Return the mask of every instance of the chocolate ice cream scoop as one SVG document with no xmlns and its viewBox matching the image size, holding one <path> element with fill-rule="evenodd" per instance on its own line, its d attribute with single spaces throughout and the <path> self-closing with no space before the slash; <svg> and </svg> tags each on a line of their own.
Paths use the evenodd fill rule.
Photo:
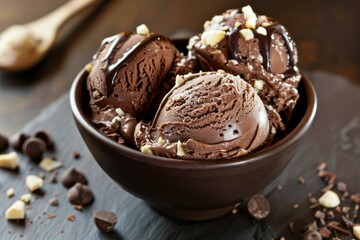
<svg viewBox="0 0 360 240">
<path fill-rule="evenodd" d="M 221 15 L 214 16 L 211 21 L 207 21 L 204 25 L 204 32 L 198 36 L 192 37 L 189 42 L 190 55 L 197 59 L 203 71 L 211 71 L 222 69 L 230 73 L 241 76 L 255 88 L 270 112 L 272 125 L 277 129 L 284 131 L 286 126 L 282 124 L 287 122 L 299 96 L 296 88 L 300 80 L 301 76 L 297 67 L 298 58 L 296 46 L 290 35 L 285 28 L 278 22 L 272 18 L 255 14 L 249 5 L 240 9 L 235 9 L 227 11 Z"/>
<path fill-rule="evenodd" d="M 161 156 L 191 159 L 215 159 L 235 157 L 248 153 L 262 146 L 266 141 L 269 135 L 269 122 L 267 112 L 261 100 L 253 87 L 238 76 L 220 71 L 185 75 L 177 77 L 175 86 L 164 98 L 153 121 L 151 126 L 141 122 L 137 126 L 135 132 L 135 138 L 137 145 L 143 152 Z"/>
<path fill-rule="evenodd" d="M 174 78 L 173 73 L 178 61 L 180 61 L 180 54 L 174 45 L 166 38 L 160 35 L 148 32 L 148 30 L 145 26 L 141 26 L 143 30 L 139 33 L 124 32 L 105 39 L 102 43 L 99 50 L 95 55 L 92 64 L 88 67 L 89 73 L 87 82 L 87 86 L 90 96 L 91 121 L 104 133 L 111 138 L 121 143 L 125 141 L 121 134 L 121 123 L 120 119 L 122 115 L 127 114 L 133 117 L 131 121 L 147 118 L 147 113 L 152 111 L 155 112 L 152 108 L 158 108 L 153 103 L 159 96 L 164 86 L 173 87 L 164 83 L 170 81 L 168 78 Z M 125 132 L 132 128 L 127 125 Z"/>
</svg>

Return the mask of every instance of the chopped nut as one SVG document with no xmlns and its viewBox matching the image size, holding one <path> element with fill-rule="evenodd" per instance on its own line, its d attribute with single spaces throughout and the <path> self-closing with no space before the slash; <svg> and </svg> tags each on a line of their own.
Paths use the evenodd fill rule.
<svg viewBox="0 0 360 240">
<path fill-rule="evenodd" d="M 270 22 L 263 22 L 261 25 L 264 27 L 268 27 L 269 26 L 273 24 Z"/>
<path fill-rule="evenodd" d="M 23 194 L 20 199 L 25 203 L 26 203 L 30 202 L 31 196 L 31 194 Z"/>
<path fill-rule="evenodd" d="M 159 137 L 158 140 L 158 144 L 162 145 L 165 144 L 165 140 L 161 137 Z"/>
<path fill-rule="evenodd" d="M 230 60 L 228 61 L 232 63 L 236 66 L 240 63 L 236 60 L 234 59 L 230 59 L 232 60 Z"/>
<path fill-rule="evenodd" d="M 124 115 L 126 113 L 120 108 L 116 108 L 115 111 L 118 115 L 120 117 Z"/>
<path fill-rule="evenodd" d="M 0 167 L 10 169 L 16 169 L 19 165 L 19 161 L 18 156 L 16 152 L 12 152 L 5 154 L 1 154 L 0 157 Z"/>
<path fill-rule="evenodd" d="M 235 23 L 235 27 L 237 28 L 241 26 L 243 24 L 241 22 L 237 21 Z"/>
<path fill-rule="evenodd" d="M 276 134 L 276 132 L 277 132 L 275 127 L 273 126 L 271 126 L 271 132 L 272 134 Z"/>
<path fill-rule="evenodd" d="M 136 31 L 137 34 L 146 35 L 150 33 L 148 32 L 150 32 L 148 28 L 145 24 L 140 24 L 142 25 L 137 26 Z"/>
<path fill-rule="evenodd" d="M 258 27 L 256 30 L 257 33 L 265 36 L 267 35 L 267 30 L 263 27 Z"/>
<path fill-rule="evenodd" d="M 244 17 L 246 20 L 251 19 L 255 20 L 257 19 L 256 15 L 253 10 L 251 6 L 249 5 L 248 5 L 242 8 L 243 15 L 244 13 Z"/>
<path fill-rule="evenodd" d="M 185 83 L 185 79 L 181 76 L 179 75 L 176 76 L 175 84 L 175 88 L 177 88 L 181 86 Z"/>
<path fill-rule="evenodd" d="M 91 72 L 93 67 L 91 63 L 87 64 L 86 64 L 84 68 L 85 68 L 85 69 L 89 74 Z"/>
<path fill-rule="evenodd" d="M 333 208 L 337 207 L 340 203 L 340 199 L 338 195 L 334 192 L 330 190 L 326 192 L 319 198 L 319 203 L 323 206 L 327 208 Z"/>
<path fill-rule="evenodd" d="M 356 238 L 360 239 L 360 226 L 354 226 L 353 229 L 353 233 Z"/>
<path fill-rule="evenodd" d="M 264 85 L 264 81 L 260 80 L 255 80 L 254 83 L 254 88 L 258 90 L 262 90 Z"/>
<path fill-rule="evenodd" d="M 246 25 L 246 29 L 247 28 L 255 29 L 256 25 L 256 20 L 252 19 L 248 19 L 246 22 L 245 27 Z"/>
<path fill-rule="evenodd" d="M 39 165 L 40 168 L 48 172 L 50 172 L 58 168 L 63 166 L 63 164 L 61 162 L 52 160 L 53 159 L 47 158 L 43 158 Z"/>
<path fill-rule="evenodd" d="M 153 153 L 150 148 L 152 146 L 148 145 L 145 145 L 140 148 L 141 152 L 144 152 L 142 153 L 153 155 Z"/>
<path fill-rule="evenodd" d="M 212 46 L 212 47 L 219 43 L 225 36 L 225 32 L 221 30 L 208 30 L 210 31 L 206 31 L 201 35 L 201 39 L 204 44 Z"/>
<path fill-rule="evenodd" d="M 253 34 L 252 30 L 248 29 L 242 29 L 241 28 L 240 33 L 246 41 L 250 40 L 254 38 L 254 34 Z"/>
<path fill-rule="evenodd" d="M 177 154 L 176 152 L 177 156 L 183 157 L 184 155 L 185 157 L 185 152 L 184 152 L 182 147 L 181 142 L 182 141 L 178 140 L 177 145 Z"/>
<path fill-rule="evenodd" d="M 6 191 L 6 195 L 10 198 L 13 196 L 14 196 L 15 193 L 14 188 L 10 188 Z"/>
<path fill-rule="evenodd" d="M 25 217 L 25 204 L 23 201 L 19 200 L 17 200 L 6 210 L 5 215 L 6 219 L 10 220 L 17 219 L 24 219 Z"/>
<path fill-rule="evenodd" d="M 30 175 L 26 177 L 26 185 L 31 192 L 32 192 L 42 187 L 43 183 L 43 179 L 41 179 L 41 178 L 34 175 Z"/>
</svg>

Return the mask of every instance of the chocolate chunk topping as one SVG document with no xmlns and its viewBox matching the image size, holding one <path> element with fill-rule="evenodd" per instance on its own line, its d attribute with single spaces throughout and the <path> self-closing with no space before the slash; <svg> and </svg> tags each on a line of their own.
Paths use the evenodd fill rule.
<svg viewBox="0 0 360 240">
<path fill-rule="evenodd" d="M 44 130 L 42 130 L 37 132 L 36 132 L 34 136 L 37 138 L 38 138 L 44 141 L 45 142 L 48 149 L 52 147 L 53 143 L 52 139 L 48 132 Z"/>
<path fill-rule="evenodd" d="M 100 211 L 96 211 L 93 216 L 96 225 L 101 231 L 106 232 L 113 230 L 117 222 L 117 216 L 112 212 L 102 210 Z"/>
<path fill-rule="evenodd" d="M 20 133 L 16 135 L 11 138 L 10 141 L 13 148 L 18 151 L 22 151 L 22 147 L 24 143 L 29 137 L 28 135 L 23 133 Z"/>
<path fill-rule="evenodd" d="M 77 183 L 87 184 L 87 180 L 84 174 L 76 169 L 77 168 L 72 167 L 64 171 L 64 172 L 61 179 L 62 184 L 66 187 L 69 188 L 73 186 Z"/>
<path fill-rule="evenodd" d="M 69 201 L 73 204 L 80 205 L 86 205 L 92 202 L 94 198 L 93 194 L 90 188 L 87 186 L 80 183 L 76 183 L 73 187 L 70 188 L 67 194 L 67 197 Z"/>
<path fill-rule="evenodd" d="M 31 160 L 40 160 L 46 150 L 46 143 L 42 140 L 38 138 L 32 137 L 30 137 L 23 143 L 22 150 Z"/>
<path fill-rule="evenodd" d="M 9 146 L 9 142 L 7 137 L 1 134 L 0 135 L 0 152 L 1 152 L 5 151 L 8 147 Z"/>
<path fill-rule="evenodd" d="M 258 220 L 266 218 L 269 215 L 270 211 L 270 205 L 267 199 L 262 195 L 253 195 L 249 200 L 247 204 L 247 209 L 250 215 L 256 219 Z"/>
<path fill-rule="evenodd" d="M 319 232 L 312 230 L 310 230 L 306 232 L 303 237 L 303 240 L 321 240 L 322 238 L 321 234 Z"/>
</svg>

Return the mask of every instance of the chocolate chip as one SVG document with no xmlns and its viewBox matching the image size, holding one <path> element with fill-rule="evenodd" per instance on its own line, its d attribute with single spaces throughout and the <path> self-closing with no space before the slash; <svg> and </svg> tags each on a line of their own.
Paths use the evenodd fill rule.
<svg viewBox="0 0 360 240">
<path fill-rule="evenodd" d="M 102 210 L 100 211 L 96 211 L 93 216 L 96 225 L 101 231 L 105 232 L 109 232 L 114 229 L 115 226 L 117 222 L 117 217 L 115 213 L 107 211 Z"/>
<path fill-rule="evenodd" d="M 24 143 L 29 137 L 28 135 L 23 133 L 21 133 L 14 135 L 10 140 L 11 144 L 14 149 L 18 151 L 22 151 L 22 148 Z"/>
<path fill-rule="evenodd" d="M 1 134 L 0 135 L 0 152 L 1 152 L 5 151 L 8 147 L 9 146 L 9 142 L 7 137 Z"/>
<path fill-rule="evenodd" d="M 38 138 L 44 141 L 47 147 L 47 149 L 51 148 L 53 144 L 52 138 L 51 137 L 48 132 L 44 130 L 39 130 L 41 131 L 36 132 L 34 136 L 37 138 Z"/>
<path fill-rule="evenodd" d="M 249 200 L 247 204 L 247 209 L 250 215 L 256 219 L 258 220 L 266 218 L 269 215 L 270 211 L 270 205 L 267 199 L 262 195 L 253 195 Z"/>
<path fill-rule="evenodd" d="M 322 228 L 321 228 L 319 232 L 321 236 L 325 238 L 329 238 L 331 236 L 331 232 L 328 228 L 324 227 Z"/>
<path fill-rule="evenodd" d="M 310 230 L 306 232 L 303 237 L 303 240 L 321 240 L 322 238 L 321 234 L 319 232 L 312 230 Z"/>
<path fill-rule="evenodd" d="M 78 205 L 87 205 L 93 201 L 94 197 L 92 192 L 90 188 L 87 186 L 80 183 L 76 183 L 73 187 L 70 188 L 67 194 L 67 197 L 69 201 L 73 204 Z"/>
<path fill-rule="evenodd" d="M 72 167 L 64 171 L 64 172 L 61 179 L 62 184 L 66 187 L 69 188 L 73 186 L 77 183 L 87 184 L 87 180 L 84 174 L 76 169 L 77 168 Z"/>
<path fill-rule="evenodd" d="M 31 160 L 40 160 L 46 150 L 46 145 L 44 141 L 38 138 L 32 137 L 30 137 L 23 143 L 22 150 Z"/>
</svg>

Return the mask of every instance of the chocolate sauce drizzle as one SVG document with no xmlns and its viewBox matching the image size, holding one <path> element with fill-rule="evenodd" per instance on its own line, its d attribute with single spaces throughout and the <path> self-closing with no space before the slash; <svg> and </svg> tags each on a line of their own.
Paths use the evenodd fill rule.
<svg viewBox="0 0 360 240">
<path fill-rule="evenodd" d="M 127 65 L 127 62 L 146 45 L 153 40 L 161 40 L 166 39 L 162 36 L 157 34 L 152 33 L 147 35 L 144 39 L 139 42 L 135 44 L 124 53 L 122 57 L 118 59 L 115 63 L 111 64 L 111 57 L 114 55 L 118 45 L 127 41 L 133 33 L 131 32 L 125 32 L 118 34 L 105 39 L 101 44 L 100 49 L 103 49 L 105 45 L 111 43 L 111 45 L 105 55 L 103 61 L 106 63 L 104 68 L 107 88 L 107 96 L 113 92 L 113 88 L 115 84 L 115 80 L 118 72 L 120 68 Z M 98 53 L 93 57 L 96 59 L 99 53 Z"/>
<path fill-rule="evenodd" d="M 261 54 L 263 58 L 263 65 L 266 70 L 270 73 L 271 63 L 270 56 L 271 46 L 275 33 L 279 34 L 283 38 L 289 57 L 289 65 L 287 70 L 283 74 L 287 77 L 294 75 L 298 73 L 298 69 L 295 62 L 294 55 L 294 44 L 292 39 L 289 34 L 283 26 L 276 22 L 264 28 L 267 30 L 267 35 L 258 34 L 256 30 L 252 29 L 255 38 L 259 38 L 259 49 Z M 229 47 L 229 52 L 228 54 L 241 63 L 245 63 L 247 61 L 241 57 L 238 48 L 238 42 L 241 37 L 240 31 L 241 27 L 239 28 L 235 28 L 229 35 L 228 43 Z"/>
</svg>

